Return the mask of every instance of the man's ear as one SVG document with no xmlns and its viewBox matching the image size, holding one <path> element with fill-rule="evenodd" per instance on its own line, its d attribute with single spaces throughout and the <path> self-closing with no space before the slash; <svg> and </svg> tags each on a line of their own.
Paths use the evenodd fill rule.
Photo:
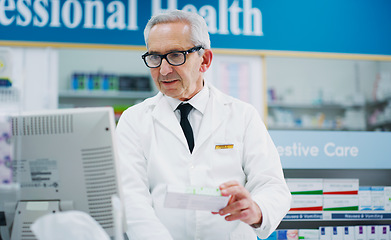
<svg viewBox="0 0 391 240">
<path fill-rule="evenodd" d="M 209 49 L 204 49 L 204 52 L 202 58 L 203 58 L 202 61 L 200 68 L 201 73 L 202 72 L 206 72 L 209 68 L 211 64 L 213 56 L 213 54 L 211 50 Z"/>
</svg>

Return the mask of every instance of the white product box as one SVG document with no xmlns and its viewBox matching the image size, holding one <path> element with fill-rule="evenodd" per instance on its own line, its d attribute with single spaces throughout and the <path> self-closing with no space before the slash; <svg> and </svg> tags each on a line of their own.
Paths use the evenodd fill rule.
<svg viewBox="0 0 391 240">
<path fill-rule="evenodd" d="M 326 211 L 357 211 L 358 209 L 359 200 L 358 199 L 358 195 L 324 195 L 323 198 L 323 210 Z"/>
<path fill-rule="evenodd" d="M 359 186 L 359 179 L 323 179 L 323 194 L 350 194 L 350 195 L 354 194 L 358 194 Z"/>
<path fill-rule="evenodd" d="M 317 229 L 299 229 L 298 234 L 299 239 L 312 240 L 319 240 L 319 230 Z"/>
<path fill-rule="evenodd" d="M 384 187 L 380 186 L 372 186 L 371 189 L 371 197 L 372 209 L 378 211 L 384 211 L 385 209 L 385 196 Z"/>
<path fill-rule="evenodd" d="M 319 239 L 322 240 L 332 240 L 332 231 L 333 227 L 319 227 Z"/>
<path fill-rule="evenodd" d="M 384 207 L 385 211 L 391 212 L 391 186 L 388 186 L 384 187 Z"/>
<path fill-rule="evenodd" d="M 358 194 L 359 198 L 359 210 L 362 211 L 368 211 L 372 210 L 371 192 L 371 187 L 369 186 L 361 186 L 360 185 Z"/>
<path fill-rule="evenodd" d="M 342 227 L 344 228 L 344 234 L 343 239 L 346 240 L 355 240 L 355 227 L 353 226 L 346 226 Z"/>
<path fill-rule="evenodd" d="M 367 240 L 367 226 L 355 226 L 355 239 L 358 240 Z"/>
<path fill-rule="evenodd" d="M 377 237 L 378 239 L 377 232 L 377 227 L 374 225 L 365 226 L 367 227 L 367 240 L 378 240 Z"/>
<path fill-rule="evenodd" d="M 221 196 L 220 188 L 212 188 L 198 187 L 188 186 L 188 187 L 168 185 L 165 199 L 164 206 L 168 208 L 178 208 L 196 210 L 201 210 L 217 212 L 226 206 L 229 200 L 229 196 Z"/>
<path fill-rule="evenodd" d="M 322 211 L 323 209 L 323 196 L 321 195 L 292 195 L 291 207 L 290 211 Z"/>
<path fill-rule="evenodd" d="M 344 227 L 339 226 L 339 227 L 334 226 L 333 228 L 332 226 L 332 240 L 344 240 Z"/>
<path fill-rule="evenodd" d="M 389 225 L 378 225 L 376 230 L 378 236 L 378 240 L 390 240 L 391 237 L 390 232 L 390 228 L 391 226 Z"/>
<path fill-rule="evenodd" d="M 323 194 L 323 179 L 319 178 L 288 178 L 286 180 L 288 187 L 290 190 L 291 194 L 295 195 L 296 194 L 309 194 L 313 195 L 318 194 Z"/>
</svg>

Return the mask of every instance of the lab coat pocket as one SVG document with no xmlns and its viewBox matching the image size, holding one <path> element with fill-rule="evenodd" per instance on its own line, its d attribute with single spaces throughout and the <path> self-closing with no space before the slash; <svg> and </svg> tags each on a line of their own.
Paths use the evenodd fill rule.
<svg viewBox="0 0 391 240">
<path fill-rule="evenodd" d="M 220 142 L 215 142 L 214 148 L 211 160 L 212 167 L 215 173 L 217 172 L 221 174 L 219 174 L 220 181 L 224 181 L 231 180 L 235 179 L 240 180 L 243 174 L 242 165 L 242 146 L 240 143 L 232 142 L 228 142 L 224 143 Z"/>
</svg>

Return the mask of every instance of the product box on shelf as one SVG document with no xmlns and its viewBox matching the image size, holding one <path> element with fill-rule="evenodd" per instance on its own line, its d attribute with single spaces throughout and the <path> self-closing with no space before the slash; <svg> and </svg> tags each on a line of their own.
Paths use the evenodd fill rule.
<svg viewBox="0 0 391 240">
<path fill-rule="evenodd" d="M 367 226 L 355 226 L 355 239 L 358 240 L 367 240 Z"/>
<path fill-rule="evenodd" d="M 336 226 L 332 227 L 332 240 L 344 240 L 344 227 L 340 226 Z"/>
<path fill-rule="evenodd" d="M 378 240 L 390 240 L 391 238 L 390 228 L 391 226 L 389 225 L 380 225 L 376 226 L 376 228 L 377 236 Z"/>
<path fill-rule="evenodd" d="M 380 186 L 372 186 L 371 189 L 371 201 L 372 209 L 376 211 L 384 211 L 385 209 L 385 196 L 384 187 Z"/>
<path fill-rule="evenodd" d="M 292 195 L 300 194 L 301 195 L 312 195 L 323 194 L 323 179 L 317 178 L 287 178 L 286 181 Z"/>
<path fill-rule="evenodd" d="M 329 226 L 323 226 L 319 227 L 319 239 L 322 240 L 332 240 L 332 233 L 333 227 Z"/>
<path fill-rule="evenodd" d="M 319 230 L 317 229 L 299 229 L 298 233 L 298 237 L 299 239 L 312 240 L 319 240 Z"/>
<path fill-rule="evenodd" d="M 323 180 L 323 194 L 327 195 L 332 194 L 347 194 L 351 195 L 354 194 L 358 194 L 359 186 L 359 179 L 327 179 L 327 178 Z"/>
<path fill-rule="evenodd" d="M 323 210 L 326 211 L 357 211 L 359 207 L 358 208 L 359 204 L 358 195 L 324 195 L 323 198 Z"/>
<path fill-rule="evenodd" d="M 355 227 L 353 226 L 344 226 L 343 229 L 343 240 L 355 240 Z"/>
<path fill-rule="evenodd" d="M 290 211 L 322 211 L 323 209 L 323 196 L 321 195 L 292 195 L 291 207 Z"/>
<path fill-rule="evenodd" d="M 385 211 L 391 212 L 391 186 L 388 186 L 384 187 L 384 205 Z"/>
<path fill-rule="evenodd" d="M 358 194 L 359 198 L 359 210 L 362 211 L 368 211 L 372 210 L 371 193 L 371 187 L 369 186 L 361 186 L 360 185 Z"/>
<path fill-rule="evenodd" d="M 298 229 L 290 229 L 286 230 L 278 230 L 277 233 L 277 240 L 298 240 Z"/>
</svg>

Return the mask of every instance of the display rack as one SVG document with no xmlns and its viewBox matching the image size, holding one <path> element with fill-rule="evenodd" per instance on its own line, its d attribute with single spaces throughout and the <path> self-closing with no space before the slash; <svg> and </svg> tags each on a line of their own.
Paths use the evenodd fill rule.
<svg viewBox="0 0 391 240">
<path fill-rule="evenodd" d="M 329 220 L 336 221 L 356 221 L 360 220 L 364 221 L 371 220 L 391 220 L 391 212 L 375 211 L 319 211 L 314 212 L 290 212 L 284 217 L 283 221 L 331 221 Z"/>
</svg>

